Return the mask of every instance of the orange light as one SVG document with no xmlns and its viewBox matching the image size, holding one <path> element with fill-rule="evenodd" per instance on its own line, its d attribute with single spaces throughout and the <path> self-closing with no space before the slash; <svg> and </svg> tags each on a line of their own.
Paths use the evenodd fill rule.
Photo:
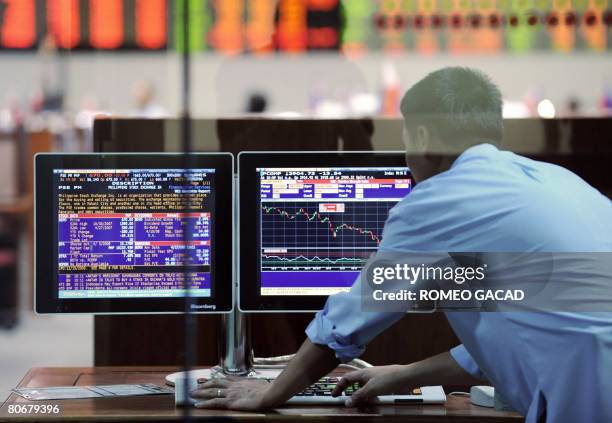
<svg viewBox="0 0 612 423">
<path fill-rule="evenodd" d="M 215 11 L 216 17 L 215 23 L 209 34 L 209 42 L 217 50 L 227 54 L 235 54 L 240 52 L 243 47 L 244 25 L 243 20 L 244 2 L 237 0 L 216 0 L 212 3 Z"/>
<path fill-rule="evenodd" d="M 47 20 L 50 34 L 58 47 L 66 49 L 74 48 L 80 41 L 80 23 L 79 0 L 47 0 Z"/>
<path fill-rule="evenodd" d="M 305 50 L 307 45 L 307 33 L 306 16 L 307 12 L 305 0 L 280 0 L 279 7 L 279 21 L 277 31 L 277 41 L 279 49 L 289 52 L 297 52 Z"/>
<path fill-rule="evenodd" d="M 135 12 L 136 26 L 136 43 L 141 47 L 148 49 L 158 49 L 164 47 L 166 42 L 167 32 L 166 22 L 167 18 L 166 13 L 166 0 L 137 0 Z"/>
<path fill-rule="evenodd" d="M 272 44 L 272 40 L 274 32 L 274 24 L 275 4 L 267 0 L 249 0 L 248 6 L 249 14 L 246 26 L 246 34 L 249 48 L 256 54 L 271 52 Z"/>
<path fill-rule="evenodd" d="M 6 3 L 6 9 L 1 34 L 2 47 L 10 48 L 27 48 L 32 47 L 35 41 L 35 9 L 34 0 L 8 0 Z"/>
<path fill-rule="evenodd" d="M 89 4 L 90 10 L 90 43 L 92 47 L 99 49 L 112 49 L 120 47 L 123 42 L 123 0 L 90 0 Z"/>
</svg>

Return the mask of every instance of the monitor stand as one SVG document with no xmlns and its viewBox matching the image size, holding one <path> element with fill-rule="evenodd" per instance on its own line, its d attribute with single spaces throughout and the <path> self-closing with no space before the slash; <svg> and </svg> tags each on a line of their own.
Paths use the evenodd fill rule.
<svg viewBox="0 0 612 423">
<path fill-rule="evenodd" d="M 282 364 L 270 365 L 256 370 L 254 366 L 254 358 L 250 335 L 250 321 L 248 316 L 240 311 L 236 305 L 233 312 L 221 316 L 219 345 L 220 351 L 220 364 L 208 369 L 195 369 L 190 372 L 190 378 L 203 379 L 221 378 L 230 376 L 256 378 L 276 378 L 283 368 Z M 168 385 L 174 386 L 175 380 L 184 377 L 185 372 L 176 372 L 166 376 L 165 380 Z"/>
</svg>

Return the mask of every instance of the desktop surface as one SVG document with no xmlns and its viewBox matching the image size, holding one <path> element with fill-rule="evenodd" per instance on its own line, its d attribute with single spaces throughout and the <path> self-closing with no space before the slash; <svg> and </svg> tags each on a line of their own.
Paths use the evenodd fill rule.
<svg viewBox="0 0 612 423">
<path fill-rule="evenodd" d="M 195 419 L 205 420 L 214 417 L 223 417 L 241 421 L 332 421 L 343 422 L 350 418 L 351 421 L 371 421 L 375 422 L 414 421 L 441 422 L 449 421 L 508 422 L 519 422 L 524 419 L 517 413 L 500 411 L 471 405 L 469 399 L 449 396 L 446 405 L 385 405 L 365 409 L 347 408 L 343 406 L 286 406 L 264 412 L 245 412 L 195 409 L 191 410 Z M 12 393 L 0 408 L 0 422 L 19 421 L 180 421 L 183 411 L 174 407 L 174 396 L 112 398 L 39 402 L 39 404 L 59 404 L 62 413 L 42 415 L 28 415 L 9 413 L 9 406 L 32 404 L 32 403 Z M 130 383 L 151 383 L 162 385 L 166 374 L 178 370 L 178 367 L 95 367 L 91 368 L 36 368 L 29 370 L 17 387 L 91 385 Z"/>
</svg>

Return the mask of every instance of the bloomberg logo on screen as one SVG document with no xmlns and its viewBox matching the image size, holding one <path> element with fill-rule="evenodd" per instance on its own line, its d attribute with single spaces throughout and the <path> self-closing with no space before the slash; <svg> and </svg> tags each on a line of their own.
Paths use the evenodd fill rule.
<svg viewBox="0 0 612 423">
<path fill-rule="evenodd" d="M 216 305 L 212 304 L 191 304 L 190 307 L 191 310 L 216 310 Z"/>
</svg>

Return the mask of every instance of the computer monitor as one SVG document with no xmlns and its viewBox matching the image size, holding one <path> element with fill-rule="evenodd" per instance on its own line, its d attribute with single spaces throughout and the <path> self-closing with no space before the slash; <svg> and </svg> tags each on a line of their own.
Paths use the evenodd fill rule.
<svg viewBox="0 0 612 423">
<path fill-rule="evenodd" d="M 184 296 L 189 292 L 191 310 L 195 312 L 230 312 L 233 308 L 233 155 L 220 153 L 216 154 L 193 154 L 187 159 L 182 154 L 38 154 L 35 158 L 35 310 L 39 313 L 178 313 L 185 311 Z"/>
<path fill-rule="evenodd" d="M 406 167 L 404 152 L 337 152 L 255 153 L 247 152 L 238 155 L 239 189 L 239 222 L 240 226 L 239 247 L 239 306 L 241 311 L 250 312 L 291 311 L 315 311 L 321 309 L 329 295 L 350 289 L 369 256 L 376 251 L 382 239 L 383 227 L 390 209 L 411 191 L 414 182 L 410 170 Z"/>
</svg>

